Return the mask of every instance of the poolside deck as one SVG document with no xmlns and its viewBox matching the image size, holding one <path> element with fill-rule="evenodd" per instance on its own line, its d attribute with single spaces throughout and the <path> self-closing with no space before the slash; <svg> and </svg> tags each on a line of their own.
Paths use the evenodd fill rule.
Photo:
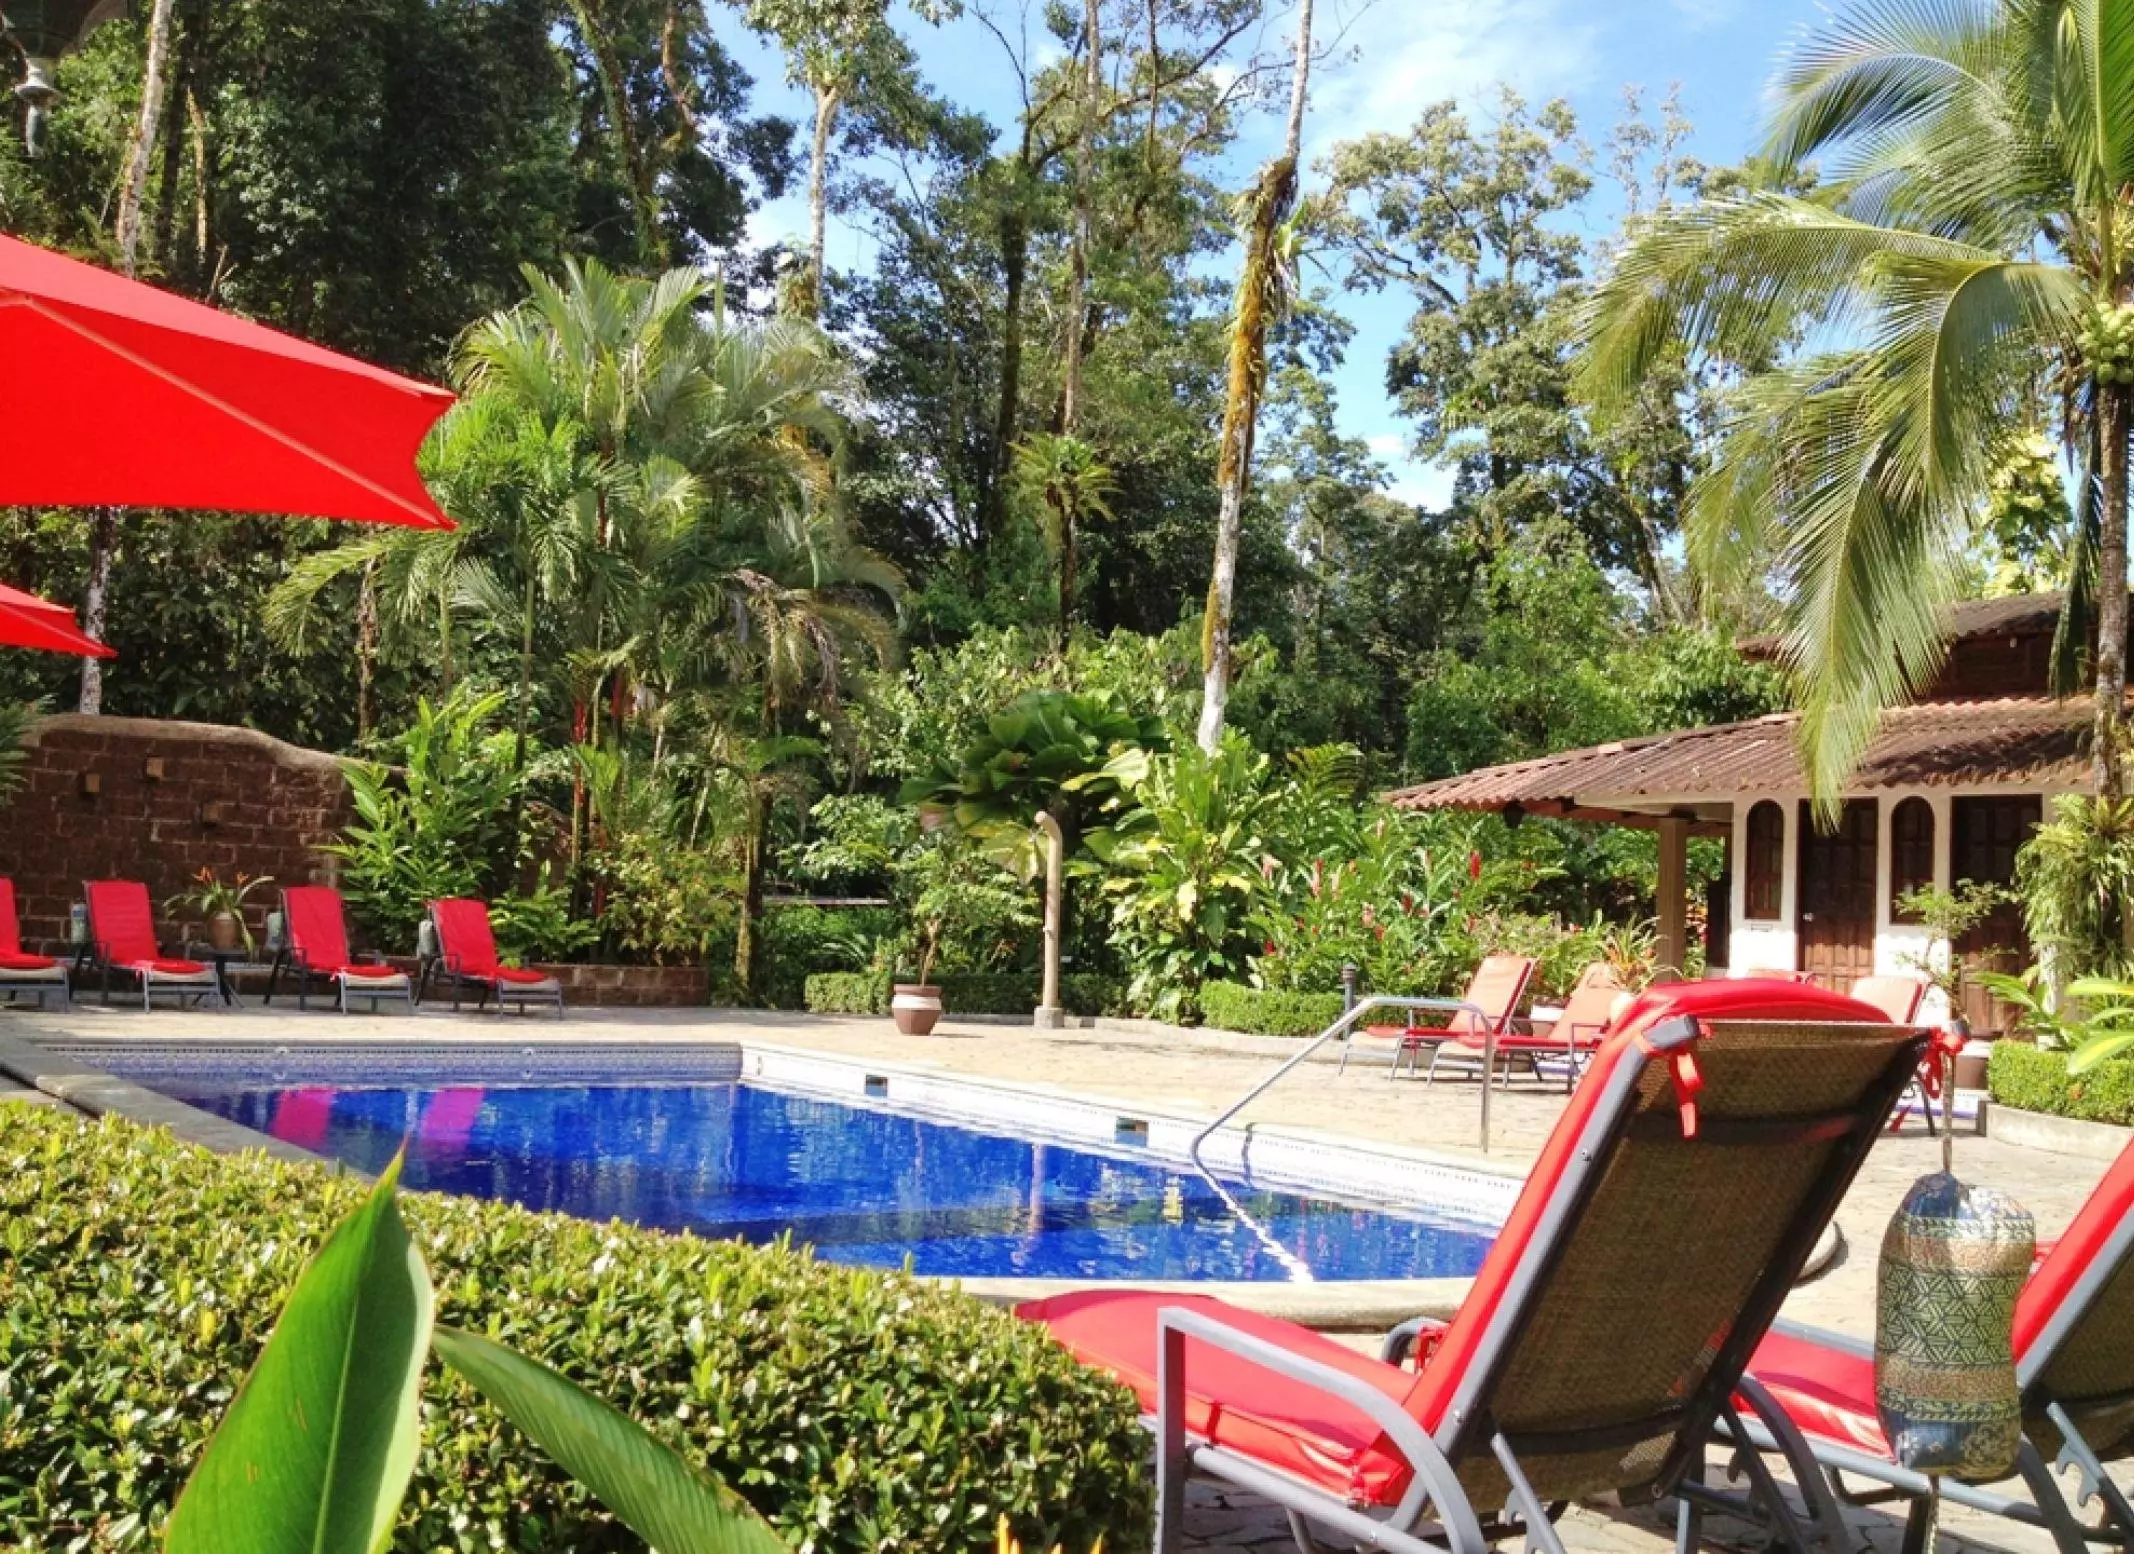
<svg viewBox="0 0 2134 1554">
<path fill-rule="evenodd" d="M 1022 1026 L 948 1022 L 928 1038 L 901 1037 L 887 1021 L 717 1010 L 575 1011 L 570 1019 L 455 1016 L 441 1012 L 371 1018 L 261 1009 L 250 999 L 240 1012 L 175 1014 L 83 1007 L 68 1015 L 24 1013 L 0 1021 L 0 1034 L 219 1040 L 234 1037 L 307 1042 L 487 1035 L 519 1043 L 749 1040 L 1028 1084 L 1165 1112 L 1213 1116 L 1266 1075 L 1291 1046 L 1265 1039 L 1111 1028 L 1040 1032 Z M 1517 1172 L 1534 1157 L 1562 1106 L 1562 1092 L 1525 1083 L 1493 1095 L 1493 1149 L 1485 1156 L 1476 1148 L 1477 1088 L 1472 1081 L 1434 1084 L 1390 1080 L 1382 1063 L 1353 1062 L 1343 1075 L 1328 1064 L 1309 1063 L 1255 1104 L 1242 1122 L 1331 1133 L 1430 1150 Z M 1875 1263 L 1883 1226 L 1913 1179 L 1939 1167 L 1939 1145 L 1914 1125 L 1880 1143 L 1838 1216 L 1846 1245 L 1825 1275 L 1795 1292 L 1787 1316 L 1865 1335 L 1873 1330 Z M 1957 1145 L 1959 1174 L 2010 1191 L 2032 1210 L 2042 1237 L 2061 1231 L 2108 1164 L 1965 1135 Z M 1281 1515 L 1254 1498 L 1196 1485 L 1192 1521 L 1195 1547 L 1211 1554 L 1291 1546 Z M 1655 1511 L 1575 1511 L 1563 1530 L 1574 1554 L 1659 1554 L 1671 1540 Z M 2009 1523 L 1951 1509 L 1943 1522 L 1944 1546 L 2045 1554 L 2050 1540 Z M 1894 1552 L 1902 1537 L 1898 1518 L 1864 1511 L 1855 1517 L 1862 1544 Z"/>
</svg>

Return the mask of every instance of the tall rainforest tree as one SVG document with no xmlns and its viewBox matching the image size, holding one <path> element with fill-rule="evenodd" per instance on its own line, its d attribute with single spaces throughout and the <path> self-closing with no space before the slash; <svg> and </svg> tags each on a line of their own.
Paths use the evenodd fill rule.
<svg viewBox="0 0 2134 1554">
<path fill-rule="evenodd" d="M 1825 182 L 1815 197 L 1751 192 L 1654 214 L 1596 292 L 1584 323 L 1583 387 L 1604 412 L 1622 407 L 1684 347 L 1722 360 L 1755 361 L 1787 338 L 1806 342 L 1783 367 L 1750 376 L 1707 474 L 1693 487 L 1688 530 L 1693 563 L 1722 575 L 1780 556 L 1788 591 L 1784 649 L 1797 677 L 1805 755 L 1819 800 L 1832 804 L 1875 731 L 1881 710 L 1929 682 L 1944 652 L 1943 612 L 1963 584 L 1962 555 L 1987 515 L 1993 477 L 2031 431 L 2022 410 L 2042 399 L 2059 407 L 2063 440 L 2082 470 L 2076 600 L 2063 618 L 2060 665 L 2067 688 L 2094 603 L 2094 787 L 2103 796 L 2121 793 L 2125 678 L 2129 400 L 2134 393 L 2134 200 L 2134 0 L 1867 0 L 1807 38 L 1780 72 L 1768 154 L 1782 174 L 1814 159 Z"/>
<path fill-rule="evenodd" d="M 1228 358 L 1228 384 L 1220 437 L 1218 480 L 1220 502 L 1214 558 L 1203 627 L 1203 701 L 1197 736 L 1201 749 L 1212 756 L 1220 747 L 1232 675 L 1232 627 L 1244 501 L 1248 485 L 1259 410 L 1267 380 L 1267 327 L 1289 284 L 1289 220 L 1295 204 L 1310 61 L 1313 0 L 1299 0 L 1290 102 L 1283 153 L 1264 167 L 1244 202 L 1245 254 L 1237 291 Z"/>
</svg>

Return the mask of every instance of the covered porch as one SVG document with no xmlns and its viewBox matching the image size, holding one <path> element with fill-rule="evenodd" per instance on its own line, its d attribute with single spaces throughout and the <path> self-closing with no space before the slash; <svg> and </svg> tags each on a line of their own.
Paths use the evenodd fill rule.
<svg viewBox="0 0 2134 1554">
<path fill-rule="evenodd" d="M 2027 950 L 2019 913 L 2007 907 L 1952 947 L 1898 903 L 1912 889 L 2013 881 L 2015 854 L 2041 821 L 2050 796 L 2085 787 L 2087 704 L 2037 697 L 1925 703 L 1891 710 L 1846 794 L 1836 825 L 1818 824 L 1797 752 L 1798 715 L 1790 713 L 1569 751 L 1420 785 L 1387 795 L 1398 808 L 1496 812 L 1515 825 L 1534 817 L 1652 830 L 1659 841 L 1655 912 L 1660 970 L 1679 975 L 1692 964 L 1692 934 L 1700 925 L 1711 975 L 1798 971 L 1840 991 L 1861 975 L 1915 973 L 1922 958 L 2018 959 Z M 1715 838 L 1725 847 L 1720 874 L 1708 889 L 1691 877 L 1688 846 L 1693 837 Z M 1980 1022 L 1989 1015 L 1982 993 L 1966 992 L 1967 1015 Z"/>
</svg>

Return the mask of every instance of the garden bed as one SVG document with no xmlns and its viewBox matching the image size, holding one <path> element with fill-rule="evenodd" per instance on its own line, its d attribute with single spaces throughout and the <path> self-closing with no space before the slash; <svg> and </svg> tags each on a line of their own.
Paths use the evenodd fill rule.
<svg viewBox="0 0 2134 1554">
<path fill-rule="evenodd" d="M 785 1247 L 752 1248 L 538 1214 L 503 1204 L 410 1193 L 405 1211 L 435 1277 L 439 1320 L 497 1336 L 608 1397 L 735 1486 L 792 1542 L 820 1550 L 989 1550 L 1003 1513 L 1027 1548 L 1134 1547 L 1145 1535 L 1149 1488 L 1132 1396 L 1073 1361 L 1039 1331 L 963 1296 L 904 1276 L 836 1267 Z M 306 1257 L 363 1192 L 355 1180 L 254 1155 L 216 1157 L 129 1122 L 0 1104 L 0 1219 L 7 1226 L 0 1266 L 0 1376 L 13 1375 L 0 1449 L 0 1546 L 147 1549 Z M 459 1380 L 432 1375 L 424 1445 L 395 1550 L 624 1551 L 643 1547 Z"/>
<path fill-rule="evenodd" d="M 946 1015 L 1033 1015 L 1041 989 L 1037 973 L 977 974 L 945 973 L 932 980 L 941 992 Z M 816 1014 L 887 1015 L 891 981 L 884 975 L 860 972 L 827 972 L 807 976 L 804 989 L 805 1007 Z M 1120 1016 L 1132 1013 L 1120 979 L 1072 972 L 1061 977 L 1061 999 L 1068 1013 L 1080 1016 Z"/>
<path fill-rule="evenodd" d="M 1345 1004 L 1340 993 L 1314 993 L 1258 989 L 1231 982 L 1210 982 L 1201 991 L 1204 1024 L 1212 1028 L 1244 1033 L 1294 1037 L 1315 1036 L 1343 1015 Z"/>
</svg>

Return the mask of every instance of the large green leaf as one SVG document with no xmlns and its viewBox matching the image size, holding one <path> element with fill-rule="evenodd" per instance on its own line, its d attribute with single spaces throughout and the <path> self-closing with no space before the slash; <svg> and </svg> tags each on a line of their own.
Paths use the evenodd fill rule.
<svg viewBox="0 0 2134 1554">
<path fill-rule="evenodd" d="M 433 1339 L 439 1355 L 660 1554 L 791 1554 L 786 1545 L 751 1509 L 707 1479 L 673 1450 L 619 1411 L 551 1370 L 489 1339 L 441 1326 Z"/>
<path fill-rule="evenodd" d="M 434 1306 L 428 1274 L 393 1201 L 401 1163 L 396 1159 L 363 1206 L 336 1228 L 297 1282 L 271 1336 L 208 1446 L 173 1514 L 164 1547 L 172 1554 L 371 1554 L 387 1544 L 418 1453 L 418 1393 L 431 1332 Z"/>
</svg>

